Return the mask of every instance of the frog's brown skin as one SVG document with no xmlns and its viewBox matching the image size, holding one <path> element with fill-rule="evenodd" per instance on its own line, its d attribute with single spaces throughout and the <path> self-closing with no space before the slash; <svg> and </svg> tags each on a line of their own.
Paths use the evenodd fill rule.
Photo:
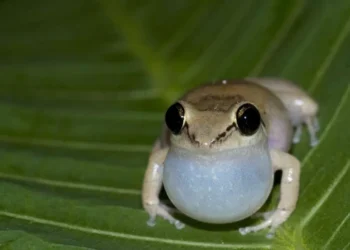
<svg viewBox="0 0 350 250">
<path fill-rule="evenodd" d="M 317 141 L 315 134 L 318 129 L 316 114 L 318 110 L 317 104 L 306 94 L 292 83 L 281 79 L 261 78 L 251 78 L 239 80 L 226 80 L 200 86 L 190 91 L 177 101 L 186 109 L 186 125 L 179 134 L 175 135 L 165 126 L 160 136 L 156 141 L 150 156 L 143 183 L 142 198 L 144 208 L 150 216 L 149 225 L 154 225 L 156 215 L 160 216 L 167 220 L 178 228 L 185 226 L 173 217 L 169 208 L 160 203 L 158 196 L 163 183 L 163 164 L 171 147 L 185 150 L 191 154 L 212 153 L 249 147 L 263 143 L 266 138 L 274 172 L 282 169 L 281 194 L 279 203 L 276 210 L 265 215 L 265 221 L 258 225 L 239 229 L 242 234 L 257 231 L 269 227 L 274 230 L 287 219 L 294 210 L 298 199 L 299 185 L 300 163 L 295 157 L 287 153 L 293 141 L 297 142 L 300 136 L 302 122 L 307 124 L 311 139 L 311 144 L 315 145 Z M 250 136 L 243 136 L 237 128 L 236 111 L 242 103 L 252 103 L 258 108 L 262 124 L 255 134 Z M 293 138 L 293 125 L 297 128 Z"/>
</svg>

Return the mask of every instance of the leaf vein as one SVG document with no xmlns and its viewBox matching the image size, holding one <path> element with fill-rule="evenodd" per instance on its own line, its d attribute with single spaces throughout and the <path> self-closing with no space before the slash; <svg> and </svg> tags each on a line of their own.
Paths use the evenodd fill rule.
<svg viewBox="0 0 350 250">
<path fill-rule="evenodd" d="M 325 18 L 325 14 L 323 13 L 322 12 L 322 17 L 318 19 L 318 22 L 316 23 L 318 26 L 315 25 L 312 30 L 306 33 L 308 34 L 304 38 L 300 44 L 299 42 L 298 48 L 291 58 L 289 58 L 288 62 L 284 67 L 281 72 L 280 75 L 285 76 L 287 72 L 292 66 L 296 64 L 300 57 L 305 54 L 305 51 L 312 41 L 315 36 L 319 31 L 321 27 L 320 25 Z"/>
<path fill-rule="evenodd" d="M 192 13 L 190 18 L 186 21 L 184 25 L 182 25 L 182 29 L 178 29 L 176 33 L 171 37 L 167 43 L 166 43 L 160 48 L 159 53 L 163 55 L 164 57 L 168 58 L 176 51 L 176 47 L 180 45 L 193 31 L 199 24 L 199 22 L 203 14 L 207 11 L 207 7 L 203 4 L 204 5 L 199 6 L 196 12 Z"/>
<path fill-rule="evenodd" d="M 306 164 L 314 153 L 316 151 L 327 136 L 332 126 L 333 126 L 339 115 L 341 110 L 345 104 L 347 100 L 350 88 L 349 89 L 349 85 L 347 89 L 341 98 L 340 102 L 331 119 L 324 131 L 320 137 L 320 139 L 318 145 L 312 148 L 307 154 L 303 160 L 301 164 L 303 167 Z M 312 175 L 312 176 L 303 189 L 303 190 L 300 195 L 301 198 L 304 195 L 308 189 L 310 184 L 311 184 L 313 179 L 317 176 L 317 171 L 320 171 L 320 169 L 317 169 L 316 173 Z"/>
<path fill-rule="evenodd" d="M 50 95 L 50 100 L 54 99 L 54 100 L 77 101 L 95 102 L 100 101 L 98 102 L 125 101 L 136 101 L 152 99 L 159 97 L 159 93 L 154 89 L 143 89 L 123 91 L 116 92 L 106 91 L 86 91 L 78 93 L 70 90 L 61 90 L 39 89 L 26 89 L 28 90 L 24 93 L 14 94 L 19 96 L 32 97 L 34 99 L 42 97 L 46 98 Z M 4 93 L 6 94 L 2 96 L 7 96 L 9 93 Z"/>
<path fill-rule="evenodd" d="M 302 165 L 305 165 L 313 154 L 315 152 L 326 137 L 337 119 L 339 115 L 341 110 L 345 104 L 347 100 L 350 88 L 349 89 L 349 84 L 345 92 L 341 98 L 339 103 L 331 119 L 327 125 L 324 131 L 320 137 L 320 139 L 318 145 L 312 148 L 305 157 L 302 162 Z"/>
<path fill-rule="evenodd" d="M 341 230 L 342 227 L 350 217 L 350 211 L 345 218 L 344 216 L 344 218 L 334 231 L 332 235 L 329 237 L 328 241 L 324 244 L 324 248 L 322 249 L 327 249 L 327 248 L 335 237 L 336 237 L 337 233 Z"/>
<path fill-rule="evenodd" d="M 51 139 L 29 138 L 20 137 L 5 135 L 0 135 L 0 142 L 9 143 L 30 145 L 34 145 L 48 147 L 68 148 L 72 149 L 83 150 L 109 151 L 116 152 L 134 152 L 145 153 L 150 151 L 152 145 L 135 145 L 117 144 L 112 144 L 96 142 L 77 141 L 59 140 Z"/>
<path fill-rule="evenodd" d="M 349 243 L 341 250 L 345 250 L 348 249 L 349 245 L 350 247 L 350 241 Z"/>
<path fill-rule="evenodd" d="M 234 34 L 239 26 L 242 20 L 249 12 L 252 2 L 247 3 L 243 9 L 242 9 L 238 15 L 232 15 L 230 20 L 227 21 L 225 26 L 220 31 L 217 36 L 207 48 L 205 52 L 193 62 L 191 67 L 182 75 L 180 80 L 181 84 L 186 85 L 200 70 L 204 68 L 204 63 L 210 63 L 212 58 L 218 50 L 222 48 L 222 44 Z"/>
<path fill-rule="evenodd" d="M 180 240 L 176 240 L 163 238 L 153 237 L 131 234 L 117 232 L 104 230 L 65 223 L 31 216 L 20 214 L 13 213 L 1 210 L 0 211 L 0 215 L 8 217 L 27 221 L 40 224 L 48 225 L 81 232 L 111 237 L 118 238 L 122 238 L 132 240 L 144 241 L 153 242 L 163 243 L 173 245 L 192 246 L 204 248 L 237 249 L 252 249 L 253 247 L 266 249 L 270 249 L 270 245 L 266 244 L 243 244 L 215 243 L 203 242 Z"/>
<path fill-rule="evenodd" d="M 0 178 L 17 181 L 27 182 L 45 185 L 59 187 L 85 190 L 110 193 L 124 194 L 135 195 L 139 195 L 141 194 L 140 190 L 132 189 L 119 188 L 104 186 L 88 184 L 80 183 L 76 183 L 65 181 L 50 180 L 48 179 L 33 177 L 22 176 L 0 172 Z"/>
<path fill-rule="evenodd" d="M 339 35 L 331 47 L 330 52 L 321 65 L 318 71 L 316 72 L 315 77 L 312 82 L 308 90 L 310 93 L 314 91 L 317 86 L 320 82 L 330 65 L 337 53 L 339 49 L 348 35 L 350 31 L 350 16 L 349 18 L 345 24 Z"/>
<path fill-rule="evenodd" d="M 302 229 L 303 228 L 304 228 L 308 222 L 309 222 L 319 209 L 326 201 L 333 191 L 343 178 L 347 172 L 350 166 L 350 160 L 348 160 L 347 163 L 340 173 L 337 175 L 333 182 L 328 188 L 326 191 L 321 197 L 318 202 L 314 205 L 310 211 L 302 220 L 300 224 Z"/>
<path fill-rule="evenodd" d="M 256 64 L 248 75 L 251 76 L 256 76 L 260 74 L 264 68 L 269 59 L 271 58 L 274 53 L 286 36 L 295 22 L 302 12 L 305 6 L 303 1 L 296 1 L 297 3 L 294 7 L 294 8 L 288 18 L 286 18 L 284 22 L 281 26 L 281 28 L 276 34 L 276 36 L 272 39 L 268 49 L 266 51 L 261 58 Z"/>
</svg>

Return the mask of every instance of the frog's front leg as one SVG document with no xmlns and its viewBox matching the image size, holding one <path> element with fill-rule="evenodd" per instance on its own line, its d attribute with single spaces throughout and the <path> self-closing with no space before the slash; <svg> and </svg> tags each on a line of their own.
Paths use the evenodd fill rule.
<svg viewBox="0 0 350 250">
<path fill-rule="evenodd" d="M 272 237 L 277 227 L 287 220 L 296 207 L 299 191 L 300 162 L 293 156 L 287 153 L 277 150 L 272 149 L 270 152 L 271 157 L 273 166 L 275 171 L 282 170 L 281 191 L 280 200 L 277 209 L 274 211 L 265 213 L 265 220 L 260 224 L 253 226 L 238 229 L 243 236 L 244 235 L 250 232 L 254 232 L 270 227 L 270 230 L 267 237 Z"/>
<path fill-rule="evenodd" d="M 156 216 L 160 216 L 169 221 L 170 223 L 175 225 L 177 229 L 182 229 L 185 225 L 179 221 L 172 216 L 171 211 L 172 209 L 161 203 L 159 199 L 159 194 L 162 186 L 163 176 L 163 163 L 167 153 L 169 147 L 161 147 L 159 139 L 155 145 L 149 159 L 148 166 L 144 177 L 142 193 L 142 200 L 144 209 L 146 210 L 150 217 L 147 223 L 150 226 L 154 226 L 155 222 Z"/>
</svg>

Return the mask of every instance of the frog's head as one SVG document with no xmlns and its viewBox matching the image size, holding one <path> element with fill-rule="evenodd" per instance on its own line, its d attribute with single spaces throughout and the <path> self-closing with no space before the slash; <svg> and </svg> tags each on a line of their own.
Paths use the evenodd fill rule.
<svg viewBox="0 0 350 250">
<path fill-rule="evenodd" d="M 256 104 L 251 101 L 251 93 L 247 96 L 246 92 L 255 90 L 244 83 L 239 90 L 236 86 L 225 82 L 221 85 L 215 84 L 205 86 L 190 92 L 168 108 L 165 117 L 166 124 L 171 133 L 171 146 L 168 151 L 164 162 L 163 183 L 166 191 L 171 201 L 180 211 L 189 216 L 200 221 L 212 223 L 228 223 L 243 219 L 257 211 L 266 200 L 271 190 L 273 182 L 273 174 L 271 161 L 266 138 L 266 131 L 264 123 L 264 107 L 262 102 Z M 258 103 L 260 98 L 254 98 Z M 247 85 L 245 91 L 241 90 Z"/>
<path fill-rule="evenodd" d="M 173 145 L 190 150 L 199 151 L 219 151 L 229 149 L 239 148 L 254 145 L 263 141 L 266 137 L 266 131 L 264 123 L 261 118 L 259 110 L 254 104 L 244 100 L 234 101 L 230 103 L 222 97 L 218 99 L 206 97 L 206 100 L 202 100 L 198 103 L 183 99 L 180 100 L 169 107 L 165 116 L 166 123 L 168 128 L 172 133 L 171 138 Z M 223 102 L 227 108 L 223 108 Z M 231 97 L 230 101 L 235 99 Z"/>
</svg>

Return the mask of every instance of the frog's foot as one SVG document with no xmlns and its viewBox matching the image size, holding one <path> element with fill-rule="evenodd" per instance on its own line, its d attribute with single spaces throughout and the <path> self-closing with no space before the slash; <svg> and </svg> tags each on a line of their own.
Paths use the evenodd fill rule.
<svg viewBox="0 0 350 250">
<path fill-rule="evenodd" d="M 278 227 L 280 225 L 285 221 L 286 221 L 289 216 L 292 212 L 290 210 L 282 209 L 276 209 L 278 210 L 264 213 L 258 213 L 253 216 L 260 216 L 264 217 L 264 221 L 258 225 L 241 228 L 239 228 L 239 233 L 240 231 L 241 235 L 245 235 L 252 232 L 256 232 L 264 229 L 270 227 L 268 234 L 265 236 L 268 238 L 273 238 L 275 231 Z"/>
<path fill-rule="evenodd" d="M 319 141 L 316 135 L 317 131 L 320 129 L 317 117 L 313 116 L 314 117 L 307 117 L 305 120 L 306 125 L 309 133 L 310 139 L 310 145 L 313 147 L 317 145 Z"/>
<path fill-rule="evenodd" d="M 318 143 L 318 139 L 316 135 L 320 128 L 319 124 L 318 119 L 316 116 L 313 116 L 305 118 L 305 121 L 304 121 L 307 127 L 310 138 L 310 145 L 313 147 L 317 145 Z M 294 144 L 295 144 L 299 143 L 301 138 L 302 132 L 302 124 L 298 124 L 296 127 L 292 140 Z"/>
<path fill-rule="evenodd" d="M 149 204 L 145 207 L 150 217 L 148 221 L 147 220 L 147 225 L 151 227 L 155 226 L 156 222 L 155 223 L 156 217 L 157 216 L 159 216 L 170 222 L 172 224 L 174 224 L 177 229 L 181 229 L 185 227 L 185 224 L 178 220 L 173 217 L 174 209 L 167 206 L 161 203 L 157 203 L 153 204 Z"/>
</svg>

